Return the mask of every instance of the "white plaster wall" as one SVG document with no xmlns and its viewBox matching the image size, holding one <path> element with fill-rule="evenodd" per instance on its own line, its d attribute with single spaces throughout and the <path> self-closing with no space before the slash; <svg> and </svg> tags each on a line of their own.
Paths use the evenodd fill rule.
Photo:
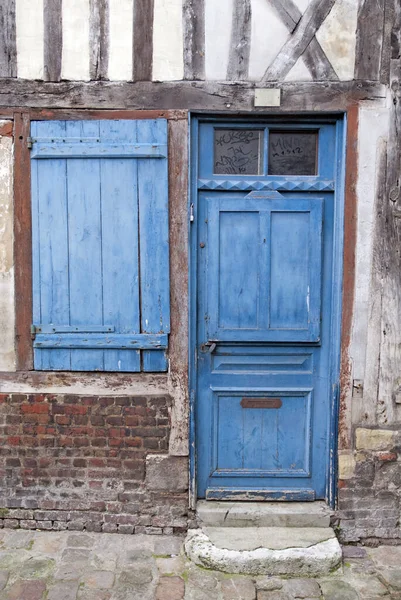
<svg viewBox="0 0 401 600">
<path fill-rule="evenodd" d="M 154 38 L 153 47 L 153 80 L 159 81 L 168 80 L 183 80 L 183 21 L 182 17 L 183 9 L 183 5 L 182 0 L 155 0 L 154 7 L 154 17 L 153 34 Z"/>
<path fill-rule="evenodd" d="M 267 68 L 278 53 L 287 39 L 289 34 L 287 29 L 275 11 L 266 0 L 252 0 L 252 14 L 251 43 L 249 73 L 250 80 L 260 80 L 264 74 Z"/>
<path fill-rule="evenodd" d="M 62 7 L 62 34 L 63 38 L 62 55 L 62 79 L 73 80 L 89 80 L 89 0 L 63 0 Z"/>
<path fill-rule="evenodd" d="M 133 62 L 133 54 L 132 50 L 133 42 L 133 0 L 109 0 L 109 56 L 108 75 L 110 80 L 128 81 L 132 79 Z"/>
<path fill-rule="evenodd" d="M 17 56 L 17 74 L 19 78 L 32 79 L 43 79 L 43 60 L 44 42 L 43 35 L 44 31 L 43 16 L 43 0 L 16 0 L 16 34 Z"/>
<path fill-rule="evenodd" d="M 11 137 L 0 136 L 0 371 L 15 371 L 14 328 L 14 279 L 13 256 L 13 188 L 12 184 L 13 178 L 13 143 Z M 0 126 L 4 123 L 0 120 Z"/>
<path fill-rule="evenodd" d="M 302 14 L 304 13 L 310 3 L 311 0 L 293 0 L 295 5 L 298 7 Z"/>
<path fill-rule="evenodd" d="M 284 81 L 312 81 L 312 77 L 308 69 L 305 64 L 304 60 L 301 56 L 289 72 Z"/>
<path fill-rule="evenodd" d="M 322 47 L 335 70 L 340 80 L 352 80 L 354 76 L 355 53 L 358 4 L 357 0 L 337 0 L 329 14 L 318 31 L 316 37 Z"/>
<path fill-rule="evenodd" d="M 206 79 L 213 80 L 226 80 L 229 54 L 233 7 L 233 0 L 205 0 L 205 71 Z"/>
</svg>

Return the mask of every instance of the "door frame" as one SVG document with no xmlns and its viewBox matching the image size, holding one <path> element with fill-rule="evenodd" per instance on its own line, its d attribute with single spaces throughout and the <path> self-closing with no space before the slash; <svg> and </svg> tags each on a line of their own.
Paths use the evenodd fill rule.
<svg viewBox="0 0 401 600">
<path fill-rule="evenodd" d="M 340 388 L 341 338 L 343 298 L 343 270 L 345 191 L 347 113 L 318 113 L 307 116 L 293 114 L 261 113 L 236 116 L 228 114 L 213 115 L 204 114 L 189 114 L 189 183 L 188 204 L 189 266 L 188 290 L 189 296 L 189 426 L 190 507 L 195 509 L 197 500 L 196 445 L 196 400 L 197 378 L 197 253 L 198 242 L 197 235 L 198 191 L 197 187 L 198 171 L 198 153 L 199 123 L 204 122 L 214 122 L 230 124 L 273 120 L 277 122 L 310 125 L 324 123 L 336 124 L 334 229 L 333 244 L 333 270 L 332 303 L 330 363 L 330 387 L 332 391 L 330 403 L 328 447 L 327 452 L 326 490 L 325 497 L 327 503 L 331 508 L 335 508 L 337 493 L 337 461 Z"/>
</svg>

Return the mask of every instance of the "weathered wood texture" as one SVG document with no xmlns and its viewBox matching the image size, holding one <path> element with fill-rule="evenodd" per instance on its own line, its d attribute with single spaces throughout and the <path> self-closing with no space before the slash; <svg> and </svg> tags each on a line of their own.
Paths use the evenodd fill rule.
<svg viewBox="0 0 401 600">
<path fill-rule="evenodd" d="M 18 372 L 0 372 L 0 389 L 3 391 L 23 393 L 37 392 L 52 393 L 71 393 L 72 389 L 87 395 L 92 394 L 106 396 L 114 393 L 130 395 L 161 394 L 168 392 L 167 379 L 167 374 L 145 373 L 81 373 L 55 371 L 51 372 L 29 371 L 20 371 Z"/>
<path fill-rule="evenodd" d="M 30 328 L 32 321 L 32 275 L 31 262 L 32 258 L 31 241 L 31 216 L 30 193 L 30 157 L 27 145 L 27 138 L 30 134 L 29 114 L 17 113 L 15 117 L 14 135 L 15 143 L 14 190 L 14 249 L 15 271 L 16 348 L 17 360 L 17 370 L 31 370 L 33 365 L 32 344 L 30 336 Z"/>
<path fill-rule="evenodd" d="M 379 216 L 376 241 L 381 260 L 382 294 L 380 361 L 377 413 L 378 423 L 382 425 L 398 420 L 396 400 L 401 401 L 401 375 L 400 371 L 401 359 L 401 251 L 401 133 L 401 5 L 396 1 L 392 35 L 392 52 L 390 66 L 391 114 L 387 154 L 386 191 L 382 212 Z"/>
<path fill-rule="evenodd" d="M 357 234 L 357 195 L 356 191 L 358 172 L 358 145 L 359 111 L 358 106 L 354 106 L 348 111 L 347 136 L 347 149 L 345 171 L 345 191 L 344 226 L 343 291 L 341 346 L 340 393 L 338 432 L 338 445 L 340 450 L 350 448 L 351 444 L 352 421 L 351 408 L 349 400 L 352 383 L 352 363 L 349 352 L 352 329 L 353 310 L 355 291 L 355 257 Z"/>
<path fill-rule="evenodd" d="M 385 8 L 386 0 L 362 0 L 359 7 L 358 16 L 356 51 L 355 78 L 369 80 L 380 80 L 380 74 L 382 51 Z"/>
<path fill-rule="evenodd" d="M 395 6 L 393 1 L 385 2 L 384 9 L 384 19 L 383 36 L 381 52 L 380 81 L 385 84 L 389 84 L 390 78 L 390 64 L 392 53 L 392 32 L 394 24 L 395 14 Z M 357 57 L 358 61 L 359 57 Z"/>
<path fill-rule="evenodd" d="M 188 449 L 188 355 L 188 238 L 188 216 L 186 199 L 188 192 L 188 121 L 171 119 L 168 124 L 169 170 L 169 211 L 170 253 L 171 272 L 170 277 L 171 326 L 171 333 L 169 337 L 169 349 L 170 369 L 169 373 L 170 389 L 174 390 L 174 399 L 172 420 L 175 424 L 170 437 L 170 453 L 177 455 L 188 455 Z"/>
<path fill-rule="evenodd" d="M 62 0 L 44 0 L 44 11 L 43 15 L 44 23 L 44 80 L 55 82 L 60 81 L 61 75 L 62 53 Z"/>
<path fill-rule="evenodd" d="M 17 107 L 21 106 L 42 108 L 109 109 L 137 109 L 152 110 L 179 109 L 204 110 L 226 110 L 229 104 L 232 112 L 254 110 L 254 84 L 241 84 L 209 82 L 156 82 L 118 83 L 100 82 L 82 83 L 72 82 L 46 83 L 28 80 L 6 79 L 0 89 L 0 107 Z M 281 107 L 276 111 L 285 110 L 311 111 L 318 110 L 342 110 L 354 103 L 364 100 L 376 101 L 386 96 L 385 87 L 378 83 L 353 81 L 351 82 L 333 82 L 329 84 L 321 82 L 285 83 L 279 85 L 282 91 Z M 258 109 L 262 112 L 267 109 Z"/>
<path fill-rule="evenodd" d="M 0 77 L 17 77 L 16 43 L 16 33 L 15 10 L 15 0 L 2 0 L 0 3 Z"/>
<path fill-rule="evenodd" d="M 229 59 L 227 73 L 227 79 L 233 81 L 248 80 L 249 63 L 251 40 L 251 24 L 252 13 L 250 0 L 235 0 L 233 12 L 231 34 Z"/>
<path fill-rule="evenodd" d="M 372 425 L 377 424 L 377 406 L 380 375 L 380 353 L 382 330 L 381 316 L 382 312 L 382 265 L 381 240 L 378 239 L 376 230 L 376 239 L 373 245 L 372 260 L 372 270 L 369 293 L 370 301 L 366 350 L 365 371 L 363 393 L 352 398 L 352 419 L 355 424 Z M 387 160 L 387 140 L 383 139 L 378 150 L 374 220 L 375 225 L 383 223 L 385 208 L 387 203 L 386 186 Z"/>
<path fill-rule="evenodd" d="M 184 35 L 184 78 L 187 80 L 205 80 L 205 74 L 205 0 L 184 0 L 183 9 Z"/>
<path fill-rule="evenodd" d="M 90 77 L 92 80 L 103 79 L 107 79 L 108 75 L 109 43 L 108 29 L 109 27 L 109 0 L 90 0 Z"/>
<path fill-rule="evenodd" d="M 97 110 L 63 109 L 42 109 L 38 108 L 24 109 L 22 106 L 17 108 L 0 108 L 0 118 L 14 118 L 14 114 L 28 110 L 32 120 L 69 120 L 90 119 L 134 119 L 136 120 L 161 118 L 179 120 L 188 120 L 188 111 L 184 110 Z M 0 135 L 7 135 L 1 133 Z"/>
<path fill-rule="evenodd" d="M 133 81 L 150 81 L 152 77 L 153 51 L 153 27 L 154 5 L 154 0 L 135 0 L 134 4 L 133 59 Z"/>
<path fill-rule="evenodd" d="M 305 64 L 314 80 L 338 80 L 338 76 L 320 45 L 316 37 L 314 36 L 305 50 L 302 56 L 304 60 Z M 283 22 L 292 34 L 302 17 L 302 13 L 297 6 L 292 0 L 270 0 L 271 5 L 275 8 Z"/>
<path fill-rule="evenodd" d="M 294 65 L 309 45 L 315 34 L 329 13 L 336 0 L 312 0 L 299 23 L 293 35 L 287 41 L 267 69 L 261 81 L 275 81 L 284 79 Z"/>
</svg>

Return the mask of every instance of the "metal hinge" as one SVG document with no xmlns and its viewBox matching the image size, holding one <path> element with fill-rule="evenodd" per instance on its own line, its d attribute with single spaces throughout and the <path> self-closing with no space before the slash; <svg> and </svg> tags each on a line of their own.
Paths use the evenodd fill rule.
<svg viewBox="0 0 401 600">
<path fill-rule="evenodd" d="M 194 222 L 194 205 L 192 202 L 190 205 L 190 221 L 191 223 Z"/>
<path fill-rule="evenodd" d="M 31 335 L 31 339 L 34 340 L 35 340 L 36 336 L 36 327 L 35 325 L 31 325 L 30 329 Z"/>
<path fill-rule="evenodd" d="M 27 137 L 27 147 L 28 149 L 32 149 L 33 141 L 31 137 Z"/>
</svg>

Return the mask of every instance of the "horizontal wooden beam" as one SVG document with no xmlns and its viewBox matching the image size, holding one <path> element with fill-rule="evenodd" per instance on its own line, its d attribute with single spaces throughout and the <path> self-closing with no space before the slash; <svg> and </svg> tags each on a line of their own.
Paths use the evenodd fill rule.
<svg viewBox="0 0 401 600">
<path fill-rule="evenodd" d="M 33 344 L 34 348 L 45 349 L 57 349 L 61 348 L 74 349 L 131 349 L 136 350 L 140 349 L 149 350 L 157 350 L 167 348 L 167 334 L 97 334 L 93 333 L 89 334 L 79 333 L 51 334 L 37 334 Z"/>
<path fill-rule="evenodd" d="M 65 143 L 56 141 L 46 143 L 40 141 L 32 140 L 33 144 L 31 156 L 32 159 L 51 158 L 72 158 L 76 157 L 89 158 L 167 158 L 167 144 L 161 144 L 143 143 L 141 144 L 116 144 L 109 142 L 100 141 L 95 143 L 69 143 L 68 139 Z"/>
<path fill-rule="evenodd" d="M 377 82 L 352 81 L 348 82 L 314 82 L 267 84 L 192 81 L 180 82 L 133 82 L 115 83 L 100 81 L 87 83 L 81 82 L 66 82 L 54 83 L 9 78 L 3 79 L 0 88 L 0 107 L 15 107 L 50 109 L 117 109 L 144 110 L 199 110 L 222 111 L 233 113 L 239 111 L 272 112 L 268 107 L 255 109 L 254 104 L 254 87 L 281 88 L 281 107 L 274 107 L 274 112 L 291 111 L 344 110 L 350 105 L 360 102 L 385 98 L 385 87 Z M 0 116 L 6 113 L 0 108 Z"/>
</svg>

